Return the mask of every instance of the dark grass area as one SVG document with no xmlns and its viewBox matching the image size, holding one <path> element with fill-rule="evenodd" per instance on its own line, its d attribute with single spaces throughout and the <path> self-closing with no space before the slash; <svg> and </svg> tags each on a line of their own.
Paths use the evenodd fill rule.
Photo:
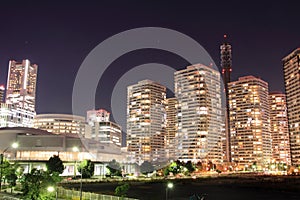
<svg viewBox="0 0 300 200">
<path fill-rule="evenodd" d="M 251 200 L 255 199 L 270 200 L 280 200 L 285 199 L 300 200 L 300 177 L 219 177 L 217 178 L 182 179 L 148 181 L 144 182 L 134 181 L 127 182 L 130 184 L 130 188 L 127 196 L 144 200 L 161 200 L 166 198 L 166 183 L 169 181 L 174 183 L 174 188 L 169 190 L 168 189 L 169 199 L 177 200 L 187 199 L 194 194 L 208 194 L 206 200 L 230 200 Z M 118 185 L 126 182 L 127 181 L 121 182 L 83 183 L 83 190 L 86 191 L 114 195 L 114 190 Z M 80 185 L 76 184 L 67 184 L 63 187 L 78 189 Z"/>
</svg>

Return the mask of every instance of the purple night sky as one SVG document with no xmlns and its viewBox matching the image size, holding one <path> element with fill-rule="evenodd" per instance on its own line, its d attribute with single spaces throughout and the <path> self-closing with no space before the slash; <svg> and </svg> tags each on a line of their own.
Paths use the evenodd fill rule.
<svg viewBox="0 0 300 200">
<path fill-rule="evenodd" d="M 195 39 L 209 52 L 217 65 L 219 65 L 219 47 L 223 40 L 223 34 L 227 34 L 233 49 L 233 72 L 232 76 L 234 80 L 243 75 L 252 75 L 260 77 L 269 83 L 270 91 L 277 90 L 284 90 L 283 73 L 281 59 L 300 45 L 299 9 L 300 5 L 299 1 L 270 1 L 271 3 L 260 1 L 211 1 L 170 1 L 166 2 L 152 1 L 128 1 L 104 3 L 99 1 L 66 1 L 62 3 L 58 1 L 50 1 L 46 3 L 42 1 L 1 1 L 0 12 L 0 83 L 5 85 L 9 59 L 19 60 L 29 58 L 31 62 L 39 65 L 37 93 L 37 113 L 71 113 L 72 95 L 72 89 L 77 71 L 87 54 L 102 41 L 111 36 L 125 30 L 140 27 L 152 26 L 170 28 L 181 32 Z M 172 66 L 178 69 L 182 69 L 188 65 L 186 61 L 170 53 L 157 50 L 142 50 L 132 52 L 122 56 L 113 63 L 105 73 L 107 78 L 101 78 L 101 84 L 106 86 L 97 89 L 96 106 L 110 110 L 110 98 L 113 87 L 119 77 L 134 66 L 151 62 L 156 62 Z"/>
</svg>

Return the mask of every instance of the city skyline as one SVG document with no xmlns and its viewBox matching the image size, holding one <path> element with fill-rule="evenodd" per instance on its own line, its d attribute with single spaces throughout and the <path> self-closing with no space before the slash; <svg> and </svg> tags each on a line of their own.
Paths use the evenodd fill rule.
<svg viewBox="0 0 300 200">
<path fill-rule="evenodd" d="M 65 3 L 55 4 L 54 2 L 43 5 L 36 3 L 12 2 L 6 3 L 1 8 L 1 23 L 7 28 L 1 33 L 0 78 L 1 85 L 6 83 L 6 79 L 8 67 L 8 61 L 12 59 L 19 60 L 28 59 L 39 66 L 39 84 L 37 88 L 37 113 L 71 113 L 71 94 L 76 73 L 85 56 L 99 43 L 105 39 L 121 31 L 137 27 L 150 26 L 166 27 L 180 31 L 194 38 L 210 53 L 220 71 L 220 63 L 219 46 L 224 42 L 223 33 L 228 35 L 228 42 L 232 45 L 233 57 L 233 65 L 232 80 L 245 75 L 252 75 L 260 77 L 269 83 L 270 91 L 277 90 L 284 91 L 283 74 L 281 59 L 300 45 L 297 39 L 300 32 L 298 27 L 291 28 L 291 24 L 296 21 L 295 6 L 284 4 L 280 2 L 270 4 L 262 2 L 258 5 L 247 3 L 242 6 L 233 2 L 216 4 L 212 2 L 199 5 L 195 4 L 165 3 L 137 3 L 131 6 L 121 3 L 116 7 L 108 2 L 100 5 L 95 4 Z M 103 108 L 110 111 L 110 96 L 112 88 L 120 76 L 137 64 L 155 61 L 170 65 L 180 70 L 189 65 L 186 61 L 166 52 L 150 50 L 143 50 L 126 54 L 114 62 L 106 72 L 109 78 L 113 74 L 115 78 L 111 80 L 105 77 L 101 79 L 101 83 L 112 83 L 106 88 L 98 88 L 96 98 L 97 108 Z M 117 16 L 103 19 L 104 16 L 110 16 L 114 8 L 123 19 Z M 8 15 L 10 6 L 14 8 L 18 15 Z M 191 11 L 186 15 L 177 15 L 179 10 L 184 14 L 184 10 Z M 250 17 L 246 14 L 254 11 L 258 15 Z M 55 10 L 56 16 L 52 14 L 51 9 Z M 18 30 L 22 30 L 22 34 L 16 34 Z M 82 15 L 77 14 L 78 10 L 82 11 Z M 224 11 L 227 19 L 222 18 Z M 157 14 L 151 13 L 154 8 Z M 196 15 L 198 10 L 202 15 Z M 55 76 L 56 82 L 51 81 Z M 67 7 L 69 12 L 64 12 Z M 169 13 L 164 12 L 168 8 Z M 26 15 L 21 14 L 26 11 Z"/>
<path fill-rule="evenodd" d="M 295 2 L 279 0 L 274 2 L 258 1 L 243 2 L 230 0 L 224 1 L 140 1 L 136 0 L 120 1 L 61 1 L 11 0 L 0 3 L 0 111 L 0 198 L 27 199 L 105 198 L 118 199 L 193 199 L 217 199 L 299 199 L 300 179 L 300 37 L 299 15 L 300 1 Z"/>
</svg>

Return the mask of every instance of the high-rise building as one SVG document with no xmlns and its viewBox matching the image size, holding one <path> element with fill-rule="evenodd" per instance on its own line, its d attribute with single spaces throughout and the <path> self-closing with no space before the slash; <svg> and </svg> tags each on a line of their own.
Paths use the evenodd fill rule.
<svg viewBox="0 0 300 200">
<path fill-rule="evenodd" d="M 289 132 L 290 136 L 290 145 L 291 161 L 293 165 L 300 165 L 300 94 L 299 96 L 300 90 L 300 48 L 298 48 L 283 58 L 284 78 L 285 86 L 286 98 L 288 113 Z"/>
<path fill-rule="evenodd" d="M 212 162 L 217 164 L 222 162 L 222 148 L 221 139 L 222 135 L 221 130 L 224 123 L 222 116 L 221 85 L 221 78 L 220 73 L 211 66 L 205 66 L 201 64 L 194 64 L 196 65 L 189 66 L 185 69 L 175 72 L 175 95 L 178 102 L 178 130 L 176 136 L 176 157 L 181 160 L 185 161 L 202 162 Z"/>
<path fill-rule="evenodd" d="M 291 164 L 290 155 L 289 133 L 288 130 L 287 107 L 286 109 L 286 95 L 281 92 L 271 92 L 269 95 L 270 117 L 271 128 L 272 146 L 272 161 L 282 163 L 289 165 Z"/>
<path fill-rule="evenodd" d="M 90 125 L 91 130 L 86 136 L 87 138 L 91 138 L 96 140 L 102 143 L 111 143 L 121 147 L 122 141 L 122 133 L 121 126 L 111 121 L 110 120 L 110 113 L 103 109 L 98 109 L 100 110 L 91 110 L 87 111 L 87 120 L 89 127 Z"/>
<path fill-rule="evenodd" d="M 4 104 L 4 88 L 0 86 L 0 99 L 2 103 L 0 104 L 1 127 L 33 127 L 33 119 L 36 113 L 35 110 L 35 102 L 37 74 L 37 65 L 31 65 L 29 60 L 24 60 L 21 62 L 17 62 L 12 59 L 9 63 L 8 78 L 7 77 L 6 99 Z"/>
<path fill-rule="evenodd" d="M 232 57 L 231 46 L 228 42 L 224 42 L 220 47 L 221 60 L 222 74 L 225 96 L 225 110 L 224 115 L 225 113 L 225 136 L 224 143 L 226 144 L 222 145 L 225 147 L 224 155 L 225 153 L 225 157 L 224 161 L 231 162 L 231 155 L 230 134 L 230 130 L 229 123 L 230 125 L 229 109 L 228 90 L 228 84 L 231 80 L 232 64 Z M 228 35 L 224 35 L 224 39 L 226 40 Z"/>
<path fill-rule="evenodd" d="M 252 167 L 263 169 L 263 167 L 271 161 L 272 155 L 271 149 L 272 147 L 271 143 L 269 105 L 268 100 L 268 83 L 260 79 L 253 76 L 246 76 L 228 84 L 230 113 L 231 153 L 232 161 L 241 169 Z"/>
<path fill-rule="evenodd" d="M 165 142 L 166 148 L 165 146 L 166 152 L 166 156 L 169 160 L 173 159 L 173 161 L 176 157 L 175 156 L 176 149 L 175 144 L 175 136 L 177 132 L 177 99 L 175 98 L 167 98 L 166 101 L 166 135 Z"/>
<path fill-rule="evenodd" d="M 34 121 L 34 128 L 45 130 L 52 133 L 57 134 L 68 135 L 72 135 L 76 137 L 84 137 L 85 135 L 85 129 L 86 125 L 85 121 L 85 117 L 73 115 L 65 114 L 39 114 L 35 116 Z"/>
<path fill-rule="evenodd" d="M 35 112 L 36 87 L 37 77 L 37 70 L 38 66 L 35 64 L 31 64 L 29 60 L 24 60 L 21 62 L 17 62 L 12 59 L 9 63 L 9 66 L 7 82 L 6 97 L 6 103 L 10 104 L 14 104 L 20 108 Z"/>
<path fill-rule="evenodd" d="M 156 162 L 160 162 L 165 161 L 165 146 L 164 141 L 166 129 L 166 115 L 165 108 L 166 92 L 166 88 L 160 84 L 149 80 L 143 80 L 134 85 L 128 86 L 127 101 L 127 147 L 129 152 L 133 154 L 137 163 L 141 163 L 144 161 Z"/>
<path fill-rule="evenodd" d="M 5 89 L 4 85 L 0 85 L 0 103 L 5 103 Z"/>
</svg>

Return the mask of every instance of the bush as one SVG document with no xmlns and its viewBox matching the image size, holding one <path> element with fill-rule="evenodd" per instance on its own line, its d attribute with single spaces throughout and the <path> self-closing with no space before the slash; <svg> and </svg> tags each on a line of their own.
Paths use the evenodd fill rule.
<svg viewBox="0 0 300 200">
<path fill-rule="evenodd" d="M 130 187 L 128 183 L 125 183 L 125 184 L 117 186 L 115 190 L 115 195 L 122 197 L 125 197 Z"/>
</svg>

